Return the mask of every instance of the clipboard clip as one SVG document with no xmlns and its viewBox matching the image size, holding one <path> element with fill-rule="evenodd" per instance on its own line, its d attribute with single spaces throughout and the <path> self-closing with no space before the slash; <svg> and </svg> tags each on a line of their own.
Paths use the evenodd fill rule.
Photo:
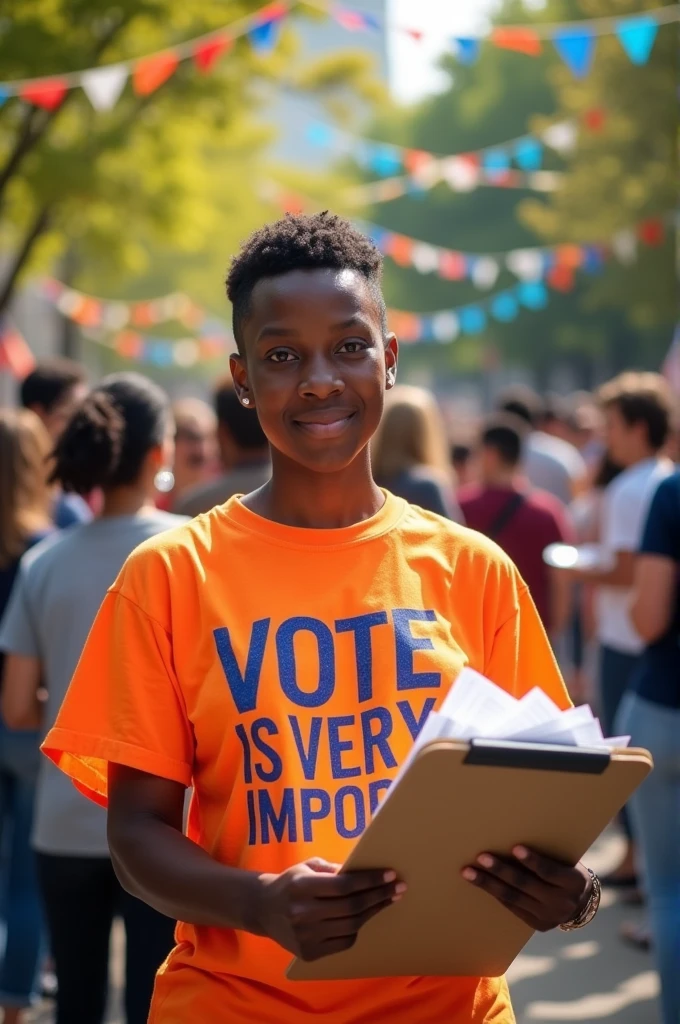
<svg viewBox="0 0 680 1024">
<path fill-rule="evenodd" d="M 597 748 L 587 748 L 523 742 L 486 739 L 472 739 L 463 763 L 471 765 L 567 772 L 598 775 L 604 773 L 610 763 L 610 751 Z"/>
</svg>

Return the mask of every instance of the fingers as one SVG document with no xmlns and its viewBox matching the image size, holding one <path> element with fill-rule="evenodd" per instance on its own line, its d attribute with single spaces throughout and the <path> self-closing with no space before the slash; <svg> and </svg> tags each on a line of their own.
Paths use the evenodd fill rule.
<svg viewBox="0 0 680 1024">
<path fill-rule="evenodd" d="M 335 899 L 349 897 L 357 893 L 373 890 L 381 889 L 386 886 L 394 886 L 397 880 L 396 872 L 391 870 L 366 870 L 347 872 L 340 874 L 311 874 L 300 877 L 298 881 L 310 894 L 319 899 Z"/>
<path fill-rule="evenodd" d="M 324 923 L 324 934 L 327 940 L 346 937 L 355 935 L 371 918 L 394 903 L 394 898 L 383 899 L 348 917 L 335 918 L 327 919 Z"/>
<path fill-rule="evenodd" d="M 325 873 L 335 875 L 341 870 L 341 865 L 325 861 L 324 859 L 316 857 L 306 860 L 305 865 L 313 871 L 317 873 Z"/>
<path fill-rule="evenodd" d="M 513 855 L 521 864 L 539 878 L 548 884 L 563 888 L 572 888 L 579 884 L 579 873 L 571 866 L 554 859 L 538 853 L 520 845 L 513 848 Z"/>
<path fill-rule="evenodd" d="M 536 898 L 522 887 L 520 878 L 515 879 L 516 885 L 507 880 L 507 873 L 503 878 L 498 870 L 498 860 L 494 858 L 495 866 L 486 870 L 481 870 L 478 866 L 468 867 L 463 870 L 463 877 L 477 887 L 482 889 L 505 905 L 510 910 L 520 916 L 526 915 L 533 918 L 540 909 L 540 905 Z"/>
</svg>

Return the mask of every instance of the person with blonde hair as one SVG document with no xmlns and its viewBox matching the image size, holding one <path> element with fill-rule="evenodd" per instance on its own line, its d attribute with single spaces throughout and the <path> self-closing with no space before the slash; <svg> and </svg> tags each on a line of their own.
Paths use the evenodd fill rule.
<svg viewBox="0 0 680 1024">
<path fill-rule="evenodd" d="M 396 385 L 387 400 L 381 423 L 372 446 L 372 461 L 376 482 L 396 495 L 426 510 L 437 513 L 458 522 L 464 521 L 450 486 L 450 469 L 446 431 L 441 412 L 432 394 L 426 389 L 410 385 Z"/>
<path fill-rule="evenodd" d="M 31 1002 L 41 946 L 41 919 L 38 884 L 34 858 L 30 848 L 30 834 L 40 757 L 38 731 L 13 732 L 0 719 L 0 841 L 6 841 L 6 832 L 10 835 L 5 865 L 0 880 L 6 937 L 5 950 L 0 971 L 0 1003 L 6 1024 L 16 1024 Z M 8 603 L 22 554 L 51 530 L 52 493 L 47 481 L 48 465 L 51 443 L 48 433 L 36 414 L 28 410 L 0 409 L 0 617 Z M 0 678 L 2 674 L 4 656 L 0 652 Z"/>
</svg>

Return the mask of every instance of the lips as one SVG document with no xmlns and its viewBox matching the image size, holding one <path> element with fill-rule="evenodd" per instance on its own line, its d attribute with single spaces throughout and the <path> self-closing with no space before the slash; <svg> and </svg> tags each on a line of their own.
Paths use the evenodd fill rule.
<svg viewBox="0 0 680 1024">
<path fill-rule="evenodd" d="M 316 438 L 330 439 L 339 437 L 348 426 L 356 414 L 355 410 L 344 408 L 335 408 L 306 413 L 294 418 L 293 422 L 297 428 Z"/>
</svg>

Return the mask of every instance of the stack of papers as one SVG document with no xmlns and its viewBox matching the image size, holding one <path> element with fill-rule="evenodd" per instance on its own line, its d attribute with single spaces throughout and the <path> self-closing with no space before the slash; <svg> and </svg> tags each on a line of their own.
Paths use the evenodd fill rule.
<svg viewBox="0 0 680 1024">
<path fill-rule="evenodd" d="M 626 748 L 631 740 L 629 736 L 604 738 L 599 721 L 587 705 L 562 710 L 540 689 L 534 688 L 518 700 L 474 670 L 466 668 L 461 672 L 439 710 L 431 712 L 385 797 L 391 793 L 417 753 L 427 743 L 437 739 L 450 738 L 461 740 L 488 739 L 600 749 Z"/>
</svg>

